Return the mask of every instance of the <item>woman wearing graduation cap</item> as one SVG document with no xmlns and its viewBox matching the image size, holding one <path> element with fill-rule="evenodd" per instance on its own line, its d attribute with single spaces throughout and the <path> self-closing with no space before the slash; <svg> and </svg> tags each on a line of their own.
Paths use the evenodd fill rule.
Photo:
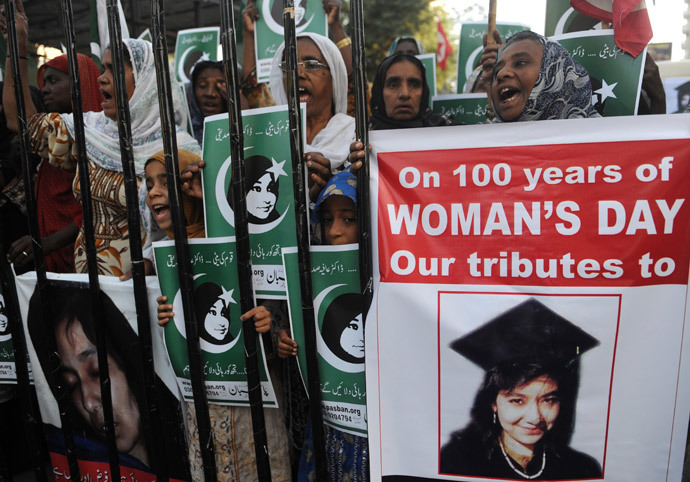
<svg viewBox="0 0 690 482">
<path fill-rule="evenodd" d="M 451 348 L 484 369 L 486 373 L 471 410 L 471 421 L 466 427 L 453 433 L 440 452 L 441 473 L 519 480 L 550 480 L 602 478 L 602 470 L 595 459 L 568 446 L 574 427 L 576 402 L 579 383 L 579 358 L 586 351 L 598 345 L 597 340 L 532 297 L 452 343 Z"/>
</svg>

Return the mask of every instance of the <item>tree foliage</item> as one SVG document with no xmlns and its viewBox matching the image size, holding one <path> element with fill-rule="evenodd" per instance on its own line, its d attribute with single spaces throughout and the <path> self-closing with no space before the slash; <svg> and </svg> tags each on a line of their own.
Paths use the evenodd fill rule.
<svg viewBox="0 0 690 482">
<path fill-rule="evenodd" d="M 364 0 L 364 11 L 367 66 L 368 80 L 373 81 L 377 66 L 386 57 L 389 47 L 396 37 L 404 35 L 412 35 L 422 42 L 427 53 L 437 52 L 437 19 L 440 19 L 452 47 L 451 55 L 447 62 L 447 67 L 444 72 L 437 67 L 437 85 L 439 93 L 455 93 L 457 50 L 459 32 L 457 26 L 459 21 L 454 12 L 449 12 L 441 6 L 433 6 L 433 0 Z M 341 13 L 346 29 L 349 24 L 350 1 L 344 0 Z"/>
<path fill-rule="evenodd" d="M 417 35 L 423 25 L 434 23 L 433 14 L 430 9 L 431 0 L 364 0 L 364 25 L 366 41 L 367 72 L 369 80 L 373 80 L 377 65 L 384 59 L 391 44 L 396 37 L 403 35 Z M 350 1 L 344 1 L 342 12 L 345 22 L 349 23 L 349 17 Z M 436 47 L 434 42 L 434 52 Z"/>
</svg>

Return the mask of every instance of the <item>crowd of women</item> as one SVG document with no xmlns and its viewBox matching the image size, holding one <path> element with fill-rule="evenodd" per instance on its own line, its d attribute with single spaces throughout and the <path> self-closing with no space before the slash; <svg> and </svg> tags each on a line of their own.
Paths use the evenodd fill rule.
<svg viewBox="0 0 690 482">
<path fill-rule="evenodd" d="M 365 156 L 364 146 L 355 139 L 354 103 L 351 44 L 340 22 L 341 0 L 322 1 L 333 40 L 311 32 L 297 36 L 299 100 L 306 103 L 305 162 L 317 244 L 338 245 L 358 242 L 356 175 Z M 556 354 L 550 361 L 506 374 L 498 366 L 486 365 L 487 380 L 475 403 L 476 418 L 468 428 L 454 435 L 443 452 L 444 471 L 466 475 L 515 476 L 532 479 L 551 478 L 556 471 L 544 469 L 545 454 L 569 454 L 569 464 L 584 464 L 587 478 L 602 475 L 595 461 L 566 448 L 568 436 L 546 437 L 554 425 L 567 432 L 573 428 L 554 423 L 562 406 L 556 394 L 564 367 L 571 367 L 577 355 Z M 17 33 L 28 129 L 35 170 L 33 174 L 42 243 L 49 271 L 87 273 L 76 136 L 65 55 L 45 63 L 38 71 L 39 94 L 28 85 L 28 20 L 17 0 Z M 587 72 L 559 44 L 527 30 L 486 48 L 474 83 L 488 92 L 494 123 L 599 117 L 591 104 L 592 90 Z M 131 268 L 127 215 L 111 51 L 105 50 L 101 73 L 89 58 L 79 54 L 79 72 L 99 274 L 127 278 Z M 154 239 L 174 239 L 165 170 L 155 68 L 151 43 L 127 38 L 124 42 L 126 88 L 131 116 L 132 147 L 140 191 L 144 247 Z M 277 358 L 270 363 L 274 378 L 281 381 L 285 410 L 265 410 L 273 480 L 315 480 L 311 427 L 306 414 L 307 398 L 296 375 L 295 355 L 302 348 L 290 338 L 285 303 L 264 301 L 241 318 L 253 320 L 257 332 L 271 334 Z M 194 66 L 186 98 L 173 88 L 177 142 L 188 237 L 205 238 L 199 173 L 204 167 L 200 147 L 205 117 L 228 111 L 223 65 L 219 62 L 201 61 Z M 370 130 L 452 126 L 453 120 L 432 112 L 424 65 L 415 57 L 424 48 L 409 36 L 394 41 L 388 56 L 378 67 L 370 92 Z M 10 133 L 18 130 L 17 102 L 10 82 L 3 88 L 2 163 L 0 210 L 2 217 L 2 241 L 17 272 L 32 269 L 33 245 L 22 223 L 24 190 Z M 249 408 L 209 406 L 219 480 L 255 480 L 256 472 Z M 275 53 L 268 85 L 257 82 L 254 60 L 254 25 L 260 14 L 251 0 L 243 13 L 243 44 L 242 107 L 246 109 L 287 103 L 284 46 Z M 327 465 L 331 481 L 368 481 L 368 440 L 325 426 Z M 512 397 L 538 404 L 525 436 L 510 430 L 503 400 Z M 185 408 L 192 480 L 203 480 L 198 432 L 192 403 Z M 226 308 L 219 292 L 194 295 L 200 307 L 198 319 L 221 315 Z M 74 402 L 87 427 L 92 414 L 81 386 L 87 383 L 75 370 L 69 372 Z M 147 461 L 140 443 L 118 443 L 118 449 L 145 467 Z M 159 298 L 159 324 L 169 321 L 173 307 L 164 296 Z M 83 320 L 70 331 L 72 337 L 92 346 Z M 250 189 L 275 189 L 276 179 L 260 177 L 250 182 Z M 472 437 L 471 461 L 453 454 Z M 66 332 L 73 319 L 55 320 L 55 332 Z M 219 322 L 214 329 L 218 339 L 229 336 L 228 325 Z M 70 360 L 70 343 L 58 341 L 64 360 Z M 192 120 L 193 136 L 183 128 L 189 111 Z M 7 36 L 6 20 L 2 12 L 0 30 Z M 5 76 L 12 78 L 12 65 L 8 57 Z M 147 273 L 153 275 L 153 264 L 148 262 Z"/>
</svg>

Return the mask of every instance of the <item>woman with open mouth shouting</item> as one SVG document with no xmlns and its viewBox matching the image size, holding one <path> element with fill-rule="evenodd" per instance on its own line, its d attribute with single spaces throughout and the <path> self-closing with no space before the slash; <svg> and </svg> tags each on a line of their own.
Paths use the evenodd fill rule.
<svg viewBox="0 0 690 482">
<path fill-rule="evenodd" d="M 90 177 L 99 275 L 123 276 L 130 271 L 129 233 L 122 168 L 112 59 L 110 50 L 106 50 L 102 60 L 103 72 L 98 80 L 103 97 L 102 112 L 86 112 L 83 118 Z M 156 74 L 151 42 L 133 39 L 124 39 L 126 89 L 129 101 L 133 155 L 138 182 L 143 177 L 145 161 L 162 148 L 162 130 L 159 113 Z M 32 149 L 53 165 L 76 172 L 72 189 L 78 200 L 82 197 L 77 166 L 77 147 L 74 141 L 75 119 L 71 114 L 37 113 L 29 93 L 27 78 L 27 54 L 28 22 L 21 0 L 16 0 L 16 21 L 21 73 L 25 95 L 27 120 Z M 187 109 L 185 100 L 177 88 L 172 90 L 177 130 L 177 146 L 199 154 L 200 148 L 196 141 L 179 126 L 187 120 Z M 10 129 L 17 130 L 17 110 L 12 83 L 5 83 L 3 90 L 3 104 Z M 74 251 L 76 273 L 87 272 L 84 232 L 82 227 L 77 236 Z M 6 20 L 4 14 L 0 18 L 0 29 L 6 37 Z M 12 76 L 9 56 L 6 63 L 7 73 Z"/>
<path fill-rule="evenodd" d="M 578 118 L 600 117 L 592 105 L 592 92 L 588 73 L 560 44 L 530 31 L 522 31 L 510 37 L 499 50 L 493 70 L 490 92 L 491 104 L 496 115 L 494 122 L 504 122 Z"/>
</svg>

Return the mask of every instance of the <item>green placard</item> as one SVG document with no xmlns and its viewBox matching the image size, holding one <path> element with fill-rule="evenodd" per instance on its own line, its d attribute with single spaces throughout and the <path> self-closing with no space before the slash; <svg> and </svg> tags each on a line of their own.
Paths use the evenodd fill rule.
<svg viewBox="0 0 690 482">
<path fill-rule="evenodd" d="M 611 116 L 634 115 L 637 111 L 646 51 L 634 58 L 616 46 L 612 29 L 571 33 L 552 37 L 567 49 L 574 58 L 587 69 L 592 84 L 593 96 L 592 102 L 597 110 L 605 116 Z"/>
<path fill-rule="evenodd" d="M 269 81 L 272 60 L 278 48 L 284 40 L 283 25 L 283 0 L 256 0 L 256 6 L 260 14 L 255 26 L 255 50 L 258 82 L 265 82 Z M 314 32 L 328 37 L 328 27 L 326 15 L 323 9 L 322 0 L 295 0 L 295 21 L 297 34 L 304 32 Z"/>
<path fill-rule="evenodd" d="M 187 83 L 191 81 L 190 77 L 192 68 L 197 61 L 204 60 L 217 60 L 220 31 L 220 27 L 205 27 L 192 29 L 180 30 L 178 33 L 175 50 L 175 64 L 174 66 L 176 78 L 178 82 Z"/>
<path fill-rule="evenodd" d="M 194 276 L 194 299 L 207 395 L 209 402 L 226 405 L 249 406 L 242 327 L 235 243 L 234 237 L 212 239 L 189 239 L 189 247 Z M 177 258 L 173 241 L 154 242 L 154 253 L 161 292 L 173 306 L 174 317 L 164 328 L 165 347 L 185 401 L 193 401 L 187 349 L 186 333 L 177 267 Z M 265 406 L 278 406 L 261 347 L 259 351 L 263 401 Z"/>
<path fill-rule="evenodd" d="M 432 53 L 428 54 L 423 54 L 415 56 L 421 61 L 425 68 L 426 74 L 426 80 L 428 85 L 430 89 L 430 95 L 433 96 L 437 95 L 436 66 L 436 53 Z"/>
<path fill-rule="evenodd" d="M 487 21 L 482 22 L 463 22 L 461 26 L 458 53 L 457 78 L 457 93 L 461 93 L 464 91 L 466 80 L 472 72 L 479 64 L 483 47 L 483 36 L 487 31 Z M 516 33 L 523 30 L 529 30 L 528 26 L 522 24 L 506 23 L 497 22 L 496 29 L 504 40 Z"/>
<path fill-rule="evenodd" d="M 13 346 L 9 323 L 9 317 L 5 301 L 2 293 L 0 290 L 0 383 L 16 383 L 16 374 L 15 367 Z"/>
<path fill-rule="evenodd" d="M 149 28 L 146 28 L 138 37 L 138 39 L 147 41 L 151 43 L 153 43 L 153 39 Z"/>
<path fill-rule="evenodd" d="M 467 124 L 478 124 L 488 122 L 486 117 L 488 106 L 488 101 L 487 94 L 483 93 L 477 93 L 475 94 L 460 94 L 437 96 L 432 98 L 432 110 L 436 113 L 447 116 L 453 119 L 458 123 Z"/>
<path fill-rule="evenodd" d="M 579 31 L 588 30 L 601 22 L 599 20 L 593 19 L 577 11 L 570 6 L 570 0 L 547 0 L 546 4 L 545 25 L 545 35 L 550 36 Z"/>
<path fill-rule="evenodd" d="M 339 246 L 315 246 L 310 249 L 314 311 L 317 322 L 317 343 L 323 419 L 325 423 L 340 430 L 367 437 L 366 408 L 366 391 L 364 367 L 364 330 L 358 264 L 358 245 Z M 299 274 L 299 266 L 296 249 L 283 249 L 283 255 L 288 283 L 288 300 L 293 338 L 298 342 L 298 362 L 306 384 L 306 357 Z"/>
<path fill-rule="evenodd" d="M 287 106 L 277 106 L 250 110 L 243 112 L 246 195 L 249 218 L 250 243 L 252 252 L 253 283 L 256 296 L 260 298 L 285 299 L 285 279 L 281 256 L 281 247 L 297 246 L 294 205 L 294 196 Z M 234 236 L 234 213 L 228 197 L 232 169 L 231 165 L 228 114 L 206 117 L 204 127 L 203 158 L 206 163 L 203 173 L 204 207 L 205 211 L 206 233 L 208 237 Z M 302 110 L 303 132 L 306 132 L 306 109 L 303 103 Z"/>
</svg>

